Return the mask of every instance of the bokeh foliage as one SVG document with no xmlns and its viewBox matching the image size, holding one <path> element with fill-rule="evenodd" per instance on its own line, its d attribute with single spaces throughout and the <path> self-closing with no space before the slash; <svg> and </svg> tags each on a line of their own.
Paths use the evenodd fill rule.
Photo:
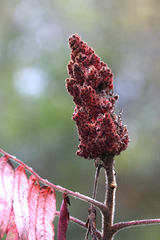
<svg viewBox="0 0 160 240">
<path fill-rule="evenodd" d="M 1 0 L 0 5 L 0 107 L 1 112 L 0 123 L 0 147 L 11 154 L 15 155 L 33 168 L 38 174 L 54 183 L 91 196 L 94 173 L 93 162 L 79 158 L 75 154 L 77 148 L 78 140 L 75 125 L 71 118 L 73 110 L 73 103 L 65 88 L 64 79 L 68 77 L 66 66 L 69 60 L 69 50 L 67 40 L 70 35 L 77 32 L 96 52 L 109 66 L 114 74 L 115 84 L 115 92 L 120 95 L 117 107 L 117 113 L 123 108 L 123 120 L 128 126 L 131 141 L 129 148 L 116 159 L 117 180 L 118 184 L 115 221 L 121 221 L 146 218 L 160 218 L 160 195 L 159 191 L 160 179 L 159 175 L 160 163 L 160 129 L 159 125 L 160 115 L 159 95 L 160 89 L 159 69 L 160 63 L 160 0 L 114 0 L 110 1 L 80 0 L 44 0 L 11 0 Z M 129 229 L 116 235 L 115 240 L 128 239 L 138 239 L 155 240 L 159 238 L 160 226 Z M 71 214 L 86 221 L 88 205 L 77 200 L 71 199 L 72 205 L 70 209 Z M 70 222 L 68 233 L 68 239 L 83 239 L 85 231 Z M 99 184 L 98 199 L 103 200 L 103 175 Z M 57 193 L 57 210 L 61 202 L 61 194 Z"/>
</svg>

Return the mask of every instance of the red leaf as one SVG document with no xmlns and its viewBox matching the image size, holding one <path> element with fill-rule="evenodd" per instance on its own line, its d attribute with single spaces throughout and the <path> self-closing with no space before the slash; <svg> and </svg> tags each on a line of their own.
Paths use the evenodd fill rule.
<svg viewBox="0 0 160 240">
<path fill-rule="evenodd" d="M 19 238 L 17 228 L 15 222 L 15 218 L 13 208 L 12 209 L 10 216 L 8 225 L 6 233 L 7 233 L 7 235 L 6 240 L 19 240 Z"/>
<path fill-rule="evenodd" d="M 65 240 L 66 238 L 66 234 L 69 221 L 69 213 L 67 203 L 70 205 L 69 197 L 64 193 L 63 194 L 63 201 L 62 201 L 60 213 L 58 225 L 58 229 L 57 240 Z"/>
<path fill-rule="evenodd" d="M 28 184 L 28 196 L 29 214 L 30 224 L 28 240 L 31 240 L 36 239 L 36 231 L 35 233 L 36 227 L 37 213 L 38 199 L 40 190 L 40 186 L 38 180 L 37 182 L 37 178 L 33 175 L 31 176 L 30 176 Z"/>
<path fill-rule="evenodd" d="M 0 239 L 1 239 L 6 231 L 11 211 L 12 201 L 13 197 L 14 181 L 14 168 L 13 166 L 6 156 L 4 156 L 0 158 Z"/>
<path fill-rule="evenodd" d="M 40 188 L 40 193 L 38 201 L 37 218 L 36 235 L 36 239 L 39 240 L 50 240 L 54 239 L 54 227 L 52 223 L 53 219 L 54 220 L 56 209 L 56 204 L 55 191 L 49 187 L 44 186 Z"/>
<path fill-rule="evenodd" d="M 14 196 L 14 200 L 13 205 L 15 217 L 15 221 L 19 235 L 19 237 L 21 240 L 25 240 L 28 238 L 29 230 L 29 218 L 28 199 L 28 180 L 23 166 L 20 165 L 15 171 L 15 179 Z"/>
</svg>

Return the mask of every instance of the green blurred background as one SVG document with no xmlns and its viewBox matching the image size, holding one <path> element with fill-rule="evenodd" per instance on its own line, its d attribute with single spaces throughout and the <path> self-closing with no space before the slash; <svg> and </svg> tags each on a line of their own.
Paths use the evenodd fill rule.
<svg viewBox="0 0 160 240">
<path fill-rule="evenodd" d="M 160 0 L 154 0 L 68 0 L 11 0 L 0 0 L 0 7 L 0 148 L 18 157 L 31 167 L 41 176 L 56 184 L 91 196 L 94 176 L 94 170 L 93 161 L 78 158 L 75 154 L 78 143 L 78 139 L 75 124 L 71 119 L 73 111 L 73 103 L 65 88 L 65 80 L 68 76 L 66 66 L 69 60 L 70 51 L 67 40 L 70 35 L 76 32 L 93 48 L 103 61 L 107 62 L 114 75 L 115 92 L 120 95 L 117 105 L 117 113 L 123 108 L 123 121 L 128 127 L 131 141 L 128 149 L 116 158 L 117 184 L 118 182 L 116 205 L 115 222 L 137 219 L 160 217 L 160 146 L 159 142 L 160 134 L 160 81 L 159 77 L 160 67 Z M 160 226 L 151 226 L 124 230 L 116 235 L 115 240 L 127 239 L 132 240 L 138 239 L 153 240 L 160 239 Z M 71 198 L 70 214 L 86 222 L 88 204 Z M 85 231 L 78 226 L 70 222 L 67 234 L 67 239 L 74 240 L 84 239 Z M 98 199 L 103 201 L 104 175 L 102 174 L 99 185 Z M 61 203 L 61 193 L 57 193 L 57 211 Z M 58 219 L 57 217 L 54 224 L 56 229 Z M 100 223 L 100 215 L 97 219 Z M 101 227 L 99 222 L 97 227 Z"/>
</svg>

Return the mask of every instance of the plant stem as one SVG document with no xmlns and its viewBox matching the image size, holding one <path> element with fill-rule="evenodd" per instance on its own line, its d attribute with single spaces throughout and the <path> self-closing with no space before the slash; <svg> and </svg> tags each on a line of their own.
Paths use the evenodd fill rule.
<svg viewBox="0 0 160 240">
<path fill-rule="evenodd" d="M 103 212 L 102 227 L 102 240 L 112 240 L 113 238 L 113 233 L 112 229 L 114 217 L 115 203 L 116 184 L 115 172 L 114 167 L 114 160 L 113 156 L 107 156 L 103 161 L 104 165 L 103 166 L 105 171 L 106 181 L 105 197 L 105 201 L 106 211 Z"/>
<path fill-rule="evenodd" d="M 97 191 L 98 183 L 100 172 L 100 170 L 102 166 L 101 163 L 97 168 L 96 166 L 95 179 L 94 185 L 92 198 L 95 199 L 96 199 L 96 195 Z"/>
<path fill-rule="evenodd" d="M 1 149 L 0 148 L 0 152 L 17 163 L 21 165 L 28 171 L 35 176 L 36 176 L 39 181 L 44 184 L 58 191 L 67 193 L 69 195 L 73 197 L 77 198 L 81 200 L 92 204 L 98 208 L 101 210 L 99 211 L 103 211 L 105 207 L 104 204 L 89 197 L 79 193 L 80 192 L 74 192 L 65 188 L 62 187 L 58 185 L 55 185 L 50 182 L 46 179 L 41 178 L 35 171 L 20 160 L 16 158 L 17 157 L 11 155 L 7 153 Z"/>
<path fill-rule="evenodd" d="M 87 227 L 86 228 L 86 223 L 78 219 L 71 216 L 68 218 L 73 222 L 81 226 L 86 229 Z M 59 216 L 60 214 L 60 212 L 58 211 L 56 211 L 56 216 Z"/>
<path fill-rule="evenodd" d="M 92 239 L 97 239 L 96 226 L 96 210 L 93 205 L 92 203 L 90 209 L 88 209 L 89 214 L 88 218 L 87 223 L 86 225 L 88 226 L 87 231 L 85 236 L 85 240 L 87 240 L 89 235 L 89 233 L 91 233 Z M 95 199 L 96 197 L 97 190 L 99 177 L 100 173 L 100 170 L 102 166 L 101 164 L 98 164 L 96 167 L 95 177 L 93 190 L 92 199 Z M 93 230 L 94 228 L 94 232 L 93 234 Z"/>
<path fill-rule="evenodd" d="M 160 219 L 146 219 L 144 220 L 136 220 L 124 222 L 121 222 L 114 224 L 112 228 L 114 236 L 118 231 L 125 229 L 125 228 L 129 228 L 139 226 L 151 225 L 156 224 L 160 224 Z"/>
</svg>

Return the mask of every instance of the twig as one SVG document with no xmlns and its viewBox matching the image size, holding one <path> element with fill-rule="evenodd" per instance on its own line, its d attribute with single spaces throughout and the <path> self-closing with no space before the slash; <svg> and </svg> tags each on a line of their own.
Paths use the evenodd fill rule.
<svg viewBox="0 0 160 240">
<path fill-rule="evenodd" d="M 81 226 L 86 229 L 86 223 L 78 219 L 71 216 L 70 217 L 69 219 L 73 222 Z M 56 211 L 56 216 L 59 216 L 60 214 L 60 212 L 58 211 Z"/>
<path fill-rule="evenodd" d="M 143 220 L 136 220 L 124 222 L 120 222 L 113 225 L 112 230 L 114 235 L 119 231 L 125 229 L 125 228 L 129 228 L 139 226 L 143 226 L 156 224 L 160 224 L 160 219 L 147 219 Z"/>
<path fill-rule="evenodd" d="M 100 170 L 102 166 L 100 163 L 96 168 L 95 178 L 93 192 L 92 198 L 95 199 L 96 199 L 96 195 L 97 191 L 98 183 L 100 172 Z"/>
<path fill-rule="evenodd" d="M 96 215 L 95 216 L 94 221 L 93 220 L 93 212 L 95 212 L 95 214 L 96 214 L 96 210 L 94 208 L 92 203 L 91 206 L 89 210 L 88 209 L 89 213 L 88 219 L 86 225 L 88 226 L 87 231 L 85 236 L 85 240 L 87 240 L 90 232 L 91 234 L 92 235 L 93 235 L 92 232 L 93 232 L 93 228 L 95 228 L 96 231 Z M 97 189 L 98 185 L 98 181 L 100 173 L 100 170 L 102 166 L 101 164 L 98 164 L 96 167 L 95 177 L 93 190 L 92 199 L 95 199 L 96 197 Z M 95 234 L 94 235 L 95 236 L 92 236 L 92 239 L 97 239 Z M 94 223 L 93 225 L 93 221 Z"/>
</svg>

